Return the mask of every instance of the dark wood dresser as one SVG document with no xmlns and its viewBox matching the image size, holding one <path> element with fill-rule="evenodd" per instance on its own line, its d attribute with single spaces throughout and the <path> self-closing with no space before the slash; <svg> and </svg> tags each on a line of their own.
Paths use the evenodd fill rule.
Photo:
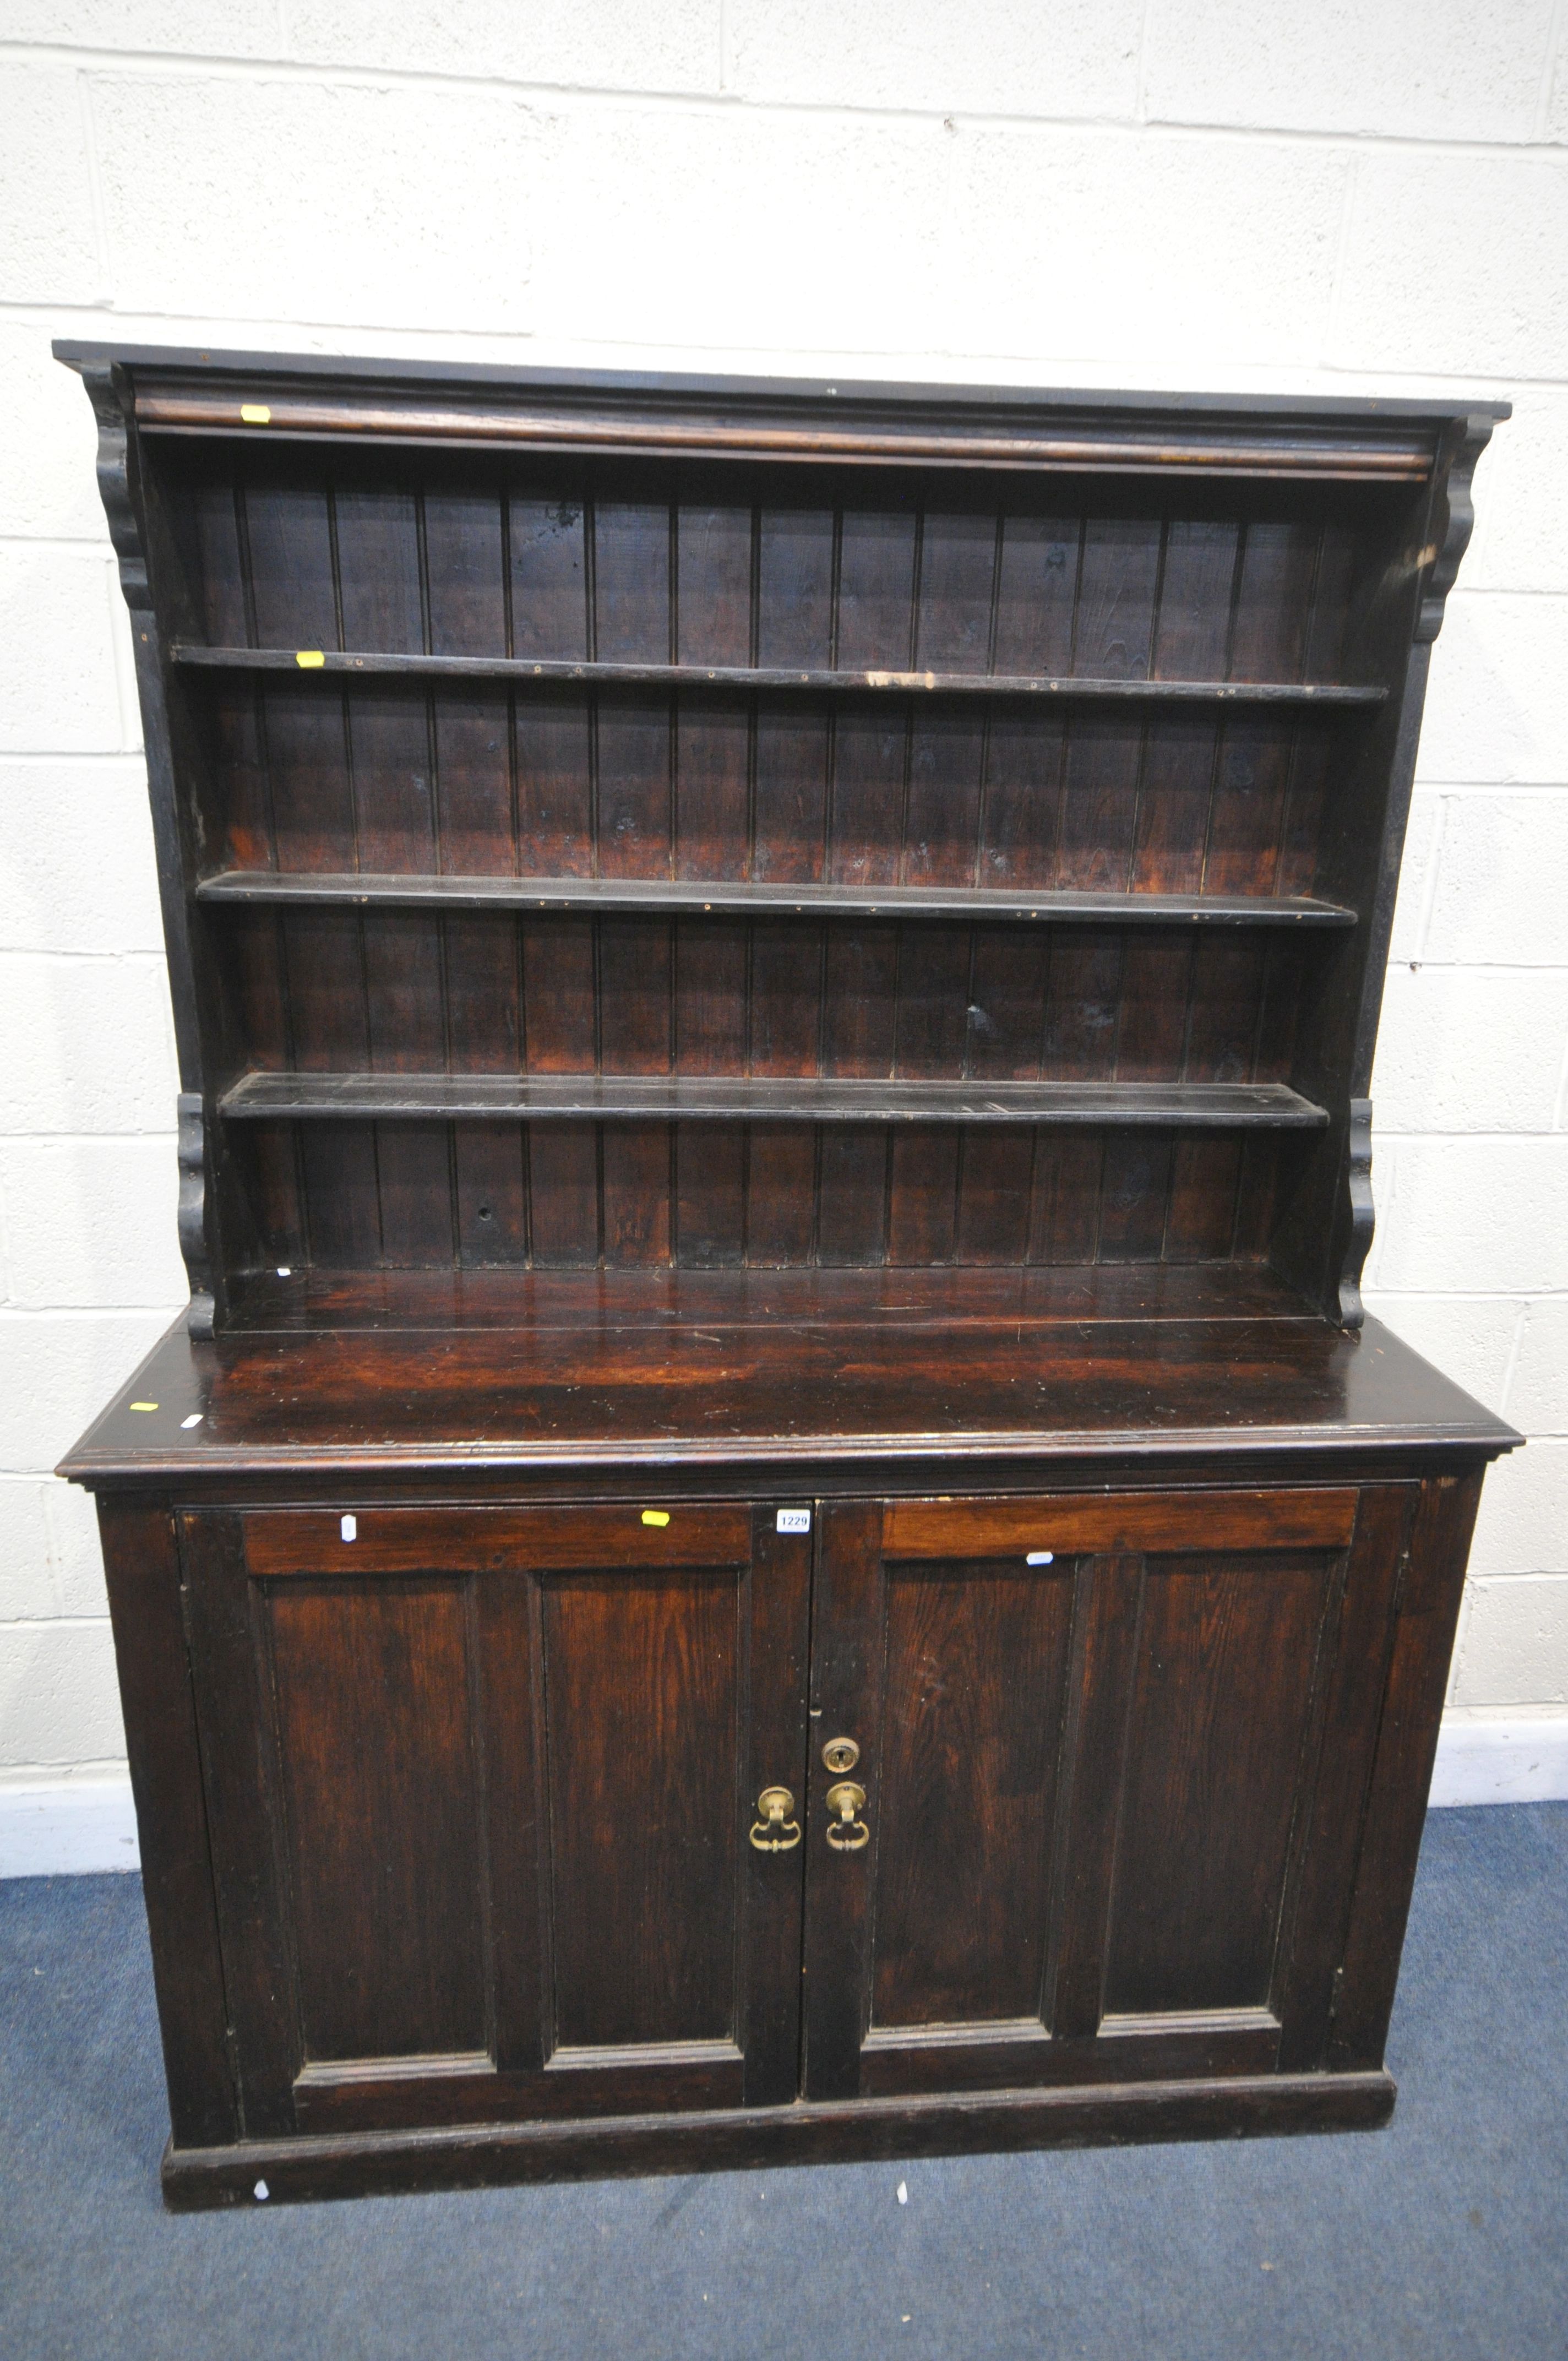
<svg viewBox="0 0 1568 2361">
<path fill-rule="evenodd" d="M 1469 531 L 1469 477 L 1501 407 L 1181 399 L 436 368 L 61 346 L 98 412 L 101 481 L 134 625 L 181 1063 L 181 1228 L 192 1307 L 64 1464 L 98 1495 L 173 2119 L 162 2182 L 178 2207 L 534 2177 L 1380 2125 L 1394 2103 L 1383 2054 L 1471 1531 L 1486 1463 L 1519 1438 L 1362 1312 L 1357 1281 L 1371 1234 L 1367 1089 L 1430 647 Z"/>
</svg>

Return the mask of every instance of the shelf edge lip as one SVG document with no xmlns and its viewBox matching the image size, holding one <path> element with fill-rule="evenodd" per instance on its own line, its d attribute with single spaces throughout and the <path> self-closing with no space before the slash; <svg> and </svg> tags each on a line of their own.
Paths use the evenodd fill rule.
<svg viewBox="0 0 1568 2361">
<path fill-rule="evenodd" d="M 288 872 L 233 869 L 199 878 L 193 889 L 197 902 L 220 905 L 318 903 L 540 910 L 586 908 L 678 913 L 967 918 L 981 921 L 1299 926 L 1338 928 L 1358 924 L 1355 909 L 1312 896 L 1202 895 L 1043 888 L 1031 895 L 1009 889 L 839 885 L 829 881 L 776 885 L 742 881 L 528 877 L 511 874 L 364 872 Z"/>
<path fill-rule="evenodd" d="M 251 1071 L 218 1096 L 216 1112 L 226 1120 L 510 1120 L 552 1122 L 738 1122 L 1067 1125 L 1076 1128 L 1231 1129 L 1321 1129 L 1329 1124 L 1329 1113 L 1283 1084 L 993 1084 L 989 1088 L 960 1082 L 890 1082 L 880 1094 L 874 1085 L 806 1078 L 739 1078 L 727 1082 L 697 1077 L 538 1078 L 532 1098 L 528 1077 L 385 1077 Z M 816 1105 L 801 1103 L 812 1092 L 828 1094 Z"/>
<path fill-rule="evenodd" d="M 1349 1425 L 1334 1430 L 1205 1427 L 1152 1430 L 956 1430 L 950 1433 L 763 1434 L 687 1440 L 677 1446 L 662 1438 L 450 1444 L 258 1444 L 192 1449 L 94 1450 L 80 1444 L 60 1463 L 54 1473 L 75 1482 L 263 1475 L 274 1470 L 326 1477 L 467 1473 L 478 1470 L 651 1468 L 879 1461 L 1168 1459 L 1214 1452 L 1298 1455 L 1319 1458 L 1345 1451 L 1431 1454 L 1453 1450 L 1492 1460 L 1520 1446 L 1526 1439 L 1502 1422 L 1467 1424 L 1454 1422 L 1401 1429 Z"/>
<path fill-rule="evenodd" d="M 404 653 L 247 647 L 177 639 L 169 643 L 170 661 L 182 669 L 228 671 L 349 678 L 498 679 L 521 684 L 716 689 L 746 694 L 784 693 L 981 697 L 1046 700 L 1094 699 L 1222 704 L 1276 703 L 1292 706 L 1360 708 L 1385 704 L 1390 693 L 1383 684 L 1213 681 L 1064 675 L 736 666 Z M 302 652 L 313 660 L 302 668 Z"/>
</svg>

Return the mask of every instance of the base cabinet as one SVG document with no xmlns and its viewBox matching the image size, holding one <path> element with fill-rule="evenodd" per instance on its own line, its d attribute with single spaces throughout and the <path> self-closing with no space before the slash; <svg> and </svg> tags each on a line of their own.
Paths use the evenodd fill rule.
<svg viewBox="0 0 1568 2361">
<path fill-rule="evenodd" d="M 1267 2126 L 1290 2096 L 1331 2123 L 1376 2119 L 1393 2094 L 1378 2070 L 1452 1630 L 1478 1477 L 1273 1488 L 817 1502 L 806 1522 L 797 1502 L 193 1509 L 173 1515 L 233 2094 L 234 2156 L 297 2162 L 301 2194 L 323 2185 L 310 2165 L 351 2161 L 402 2134 L 405 2180 L 734 2161 L 774 2154 L 767 2126 L 793 2122 L 816 2154 L 1200 2131 Z M 182 2142 L 178 2114 L 169 2184 L 178 2202 L 240 2195 L 219 2146 Z M 509 2126 L 532 2126 L 545 2147 L 489 2173 L 457 2168 Z M 155 1827 L 148 1905 L 159 1943 Z"/>
</svg>

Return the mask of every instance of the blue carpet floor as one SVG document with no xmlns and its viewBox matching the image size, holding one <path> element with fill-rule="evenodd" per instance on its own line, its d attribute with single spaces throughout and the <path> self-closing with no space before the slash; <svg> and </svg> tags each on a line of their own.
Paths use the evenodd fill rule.
<svg viewBox="0 0 1568 2361">
<path fill-rule="evenodd" d="M 1090 2361 L 1295 2361 L 1384 2360 L 1561 2361 L 1568 2350 L 1568 1805 L 1442 1812 L 1430 1818 L 1389 2056 L 1402 2091 L 1393 2127 L 1384 2134 L 615 2182 L 170 2218 L 159 2208 L 156 2168 L 167 2127 L 138 1882 L 129 1875 L 0 1884 L 0 2351 L 5 2361 L 325 2356 L 331 2361 L 488 2361 L 488 2356 L 806 2356 L 875 2361 L 881 2356 L 1090 2356 Z"/>
</svg>

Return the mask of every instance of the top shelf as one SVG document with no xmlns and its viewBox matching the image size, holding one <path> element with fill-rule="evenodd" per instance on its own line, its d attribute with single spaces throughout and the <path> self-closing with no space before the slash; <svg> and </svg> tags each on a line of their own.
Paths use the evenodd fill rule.
<svg viewBox="0 0 1568 2361">
<path fill-rule="evenodd" d="M 784 692 L 895 694 L 1025 698 L 1107 699 L 1367 708 L 1385 703 L 1389 691 L 1382 685 L 1147 679 L 880 670 L 845 671 L 406 653 L 248 648 L 174 642 L 170 655 L 181 667 L 229 672 L 358 677 L 380 676 L 620 686 Z"/>
</svg>

